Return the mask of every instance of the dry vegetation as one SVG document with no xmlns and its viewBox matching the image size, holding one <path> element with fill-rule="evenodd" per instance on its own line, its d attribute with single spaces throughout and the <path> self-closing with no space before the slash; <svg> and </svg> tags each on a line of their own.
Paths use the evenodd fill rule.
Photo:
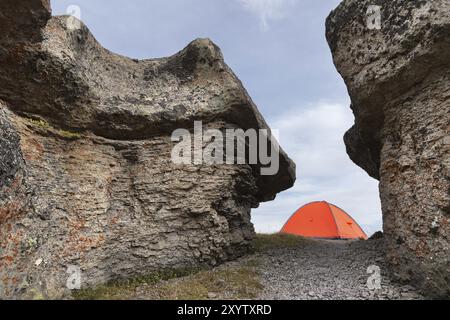
<svg viewBox="0 0 450 320">
<path fill-rule="evenodd" d="M 252 256 L 211 270 L 174 270 L 151 274 L 147 276 L 125 282 L 113 283 L 94 289 L 82 290 L 74 293 L 74 298 L 81 300 L 117 300 L 140 299 L 163 300 L 195 300 L 218 299 L 240 300 L 257 298 L 263 289 L 259 280 L 258 269 L 259 263 L 257 257 Z M 298 246 L 308 240 L 299 237 L 277 234 L 271 235 L 258 235 L 253 243 L 256 253 L 262 253 L 267 250 Z"/>
<path fill-rule="evenodd" d="M 261 253 L 270 250 L 282 248 L 290 248 L 300 246 L 306 243 L 308 239 L 301 237 L 285 234 L 279 233 L 274 234 L 259 234 L 255 239 L 253 245 L 256 251 Z"/>
</svg>

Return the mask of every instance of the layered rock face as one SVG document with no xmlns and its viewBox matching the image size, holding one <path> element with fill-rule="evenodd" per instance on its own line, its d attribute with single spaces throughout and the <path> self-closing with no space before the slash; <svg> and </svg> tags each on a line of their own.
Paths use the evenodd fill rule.
<svg viewBox="0 0 450 320">
<path fill-rule="evenodd" d="M 327 38 L 333 54 L 335 65 L 347 84 L 357 124 L 344 136 L 350 158 L 373 177 L 379 179 L 388 255 L 389 260 L 400 279 L 407 280 L 423 289 L 431 297 L 450 297 L 450 83 L 450 2 L 446 0 L 413 1 L 401 0 L 345 0 L 331 14 L 327 21 Z M 379 6 L 381 21 L 377 16 L 377 8 L 369 8 L 370 4 Z M 377 29 L 377 21 L 381 23 Z"/>
<path fill-rule="evenodd" d="M 274 199 L 277 193 L 292 186 L 295 180 L 295 165 L 281 149 L 280 156 L 280 170 L 274 176 L 261 176 L 258 165 L 177 165 L 170 161 L 174 143 L 171 139 L 172 131 L 178 128 L 192 129 L 195 120 L 202 121 L 209 128 L 269 129 L 240 82 L 224 62 L 220 49 L 207 39 L 196 40 L 178 54 L 168 58 L 137 61 L 114 54 L 101 47 L 83 24 L 69 17 L 52 17 L 48 0 L 2 0 L 0 4 L 0 194 L 0 298 L 54 298 L 67 294 L 68 267 L 80 267 L 82 287 L 94 286 L 112 280 L 138 276 L 157 270 L 217 264 L 245 253 L 254 234 L 249 211 L 260 202 Z"/>
</svg>

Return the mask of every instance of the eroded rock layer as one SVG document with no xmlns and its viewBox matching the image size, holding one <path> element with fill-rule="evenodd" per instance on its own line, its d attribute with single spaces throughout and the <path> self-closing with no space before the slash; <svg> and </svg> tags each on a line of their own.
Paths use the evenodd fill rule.
<svg viewBox="0 0 450 320">
<path fill-rule="evenodd" d="M 398 277 L 419 286 L 428 296 L 441 297 L 450 297 L 450 103 L 450 2 L 445 0 L 410 1 L 403 0 L 344 0 L 337 9 L 332 12 L 327 21 L 327 38 L 333 54 L 335 64 L 347 84 L 356 120 L 355 126 L 346 134 L 345 140 L 350 157 L 373 177 L 380 180 L 380 189 L 389 260 Z"/>
<path fill-rule="evenodd" d="M 219 48 L 207 39 L 196 40 L 181 52 L 169 58 L 139 61 L 116 55 L 102 48 L 83 24 L 69 17 L 51 17 L 50 4 L 45 0 L 3 0 L 0 4 L 0 167 L 0 298 L 31 297 L 59 297 L 67 292 L 68 268 L 72 265 L 81 269 L 82 287 L 93 286 L 112 280 L 139 276 L 156 270 L 213 265 L 245 253 L 254 234 L 249 211 L 261 201 L 273 200 L 277 193 L 292 186 L 295 180 L 295 165 L 281 150 L 279 173 L 272 176 L 261 176 L 258 165 L 176 165 L 171 160 L 173 130 L 179 128 L 192 129 L 195 120 L 202 121 L 207 128 L 222 130 L 228 128 L 269 129 L 240 82 L 224 62 Z"/>
</svg>

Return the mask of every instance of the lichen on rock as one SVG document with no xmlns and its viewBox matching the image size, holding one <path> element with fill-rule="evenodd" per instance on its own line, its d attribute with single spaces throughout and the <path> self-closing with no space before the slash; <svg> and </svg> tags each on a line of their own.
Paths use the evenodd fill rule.
<svg viewBox="0 0 450 320">
<path fill-rule="evenodd" d="M 450 2 L 446 0 L 426 0 L 418 1 L 396 0 L 344 0 L 327 18 L 327 38 L 332 51 L 335 64 L 347 84 L 356 120 L 355 126 L 348 131 L 345 137 L 348 152 L 353 161 L 375 178 L 379 179 L 385 232 L 388 248 L 388 258 L 399 279 L 412 282 L 431 297 L 450 297 L 450 291 L 450 131 L 450 40 Z M 368 28 L 368 7 L 376 4 L 381 10 L 381 28 Z"/>
<path fill-rule="evenodd" d="M 3 0 L 0 5 L 0 149 L 0 298 L 60 297 L 67 292 L 68 266 L 79 266 L 84 288 L 114 280 L 135 277 L 157 270 L 217 264 L 246 253 L 254 234 L 249 212 L 261 202 L 274 199 L 277 193 L 291 187 L 295 180 L 295 165 L 281 149 L 280 156 L 280 170 L 275 176 L 262 176 L 254 165 L 177 165 L 171 162 L 171 132 L 178 128 L 192 129 L 194 120 L 202 121 L 209 128 L 223 130 L 228 128 L 255 129 L 269 129 L 241 83 L 225 63 L 219 48 L 209 39 L 197 39 L 171 58 L 136 60 L 114 54 L 100 46 L 86 27 L 80 22 L 79 28 L 71 28 L 66 17 L 51 17 L 49 0 Z"/>
</svg>

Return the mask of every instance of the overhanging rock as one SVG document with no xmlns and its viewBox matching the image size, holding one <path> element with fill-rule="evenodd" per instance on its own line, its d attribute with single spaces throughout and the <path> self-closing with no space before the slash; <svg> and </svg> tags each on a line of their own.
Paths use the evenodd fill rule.
<svg viewBox="0 0 450 320">
<path fill-rule="evenodd" d="M 83 24 L 69 17 L 51 17 L 49 0 L 2 0 L 0 4 L 0 169 L 0 298 L 35 297 L 59 297 L 67 292 L 68 267 L 80 268 L 83 287 L 94 286 L 112 280 L 139 276 L 156 270 L 216 264 L 247 252 L 254 230 L 250 220 L 250 210 L 260 202 L 274 199 L 277 193 L 291 187 L 295 180 L 295 165 L 281 149 L 280 156 L 280 170 L 274 176 L 262 176 L 257 167 L 248 165 L 175 165 L 171 160 L 172 143 L 171 132 L 178 128 L 192 129 L 195 120 L 202 121 L 206 127 L 222 130 L 226 128 L 268 129 L 267 125 L 238 79 L 224 62 L 219 48 L 208 39 L 195 40 L 179 53 L 171 57 L 159 59 L 135 60 L 114 54 L 101 47 Z"/>
</svg>

